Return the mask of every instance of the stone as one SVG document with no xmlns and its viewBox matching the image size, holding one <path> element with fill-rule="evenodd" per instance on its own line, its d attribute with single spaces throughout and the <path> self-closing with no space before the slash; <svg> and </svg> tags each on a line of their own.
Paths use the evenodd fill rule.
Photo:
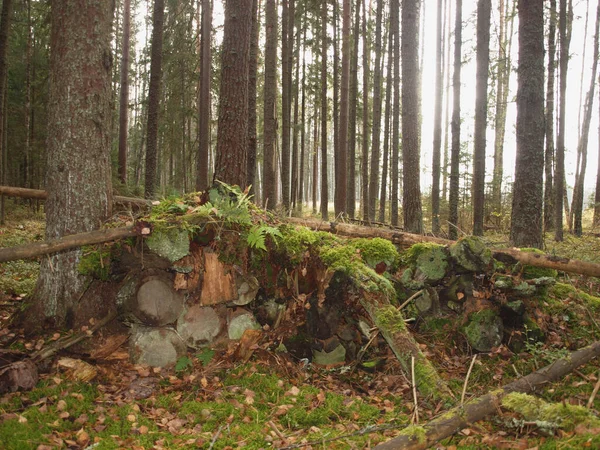
<svg viewBox="0 0 600 450">
<path fill-rule="evenodd" d="M 236 281 L 238 298 L 233 300 L 233 303 L 239 306 L 243 306 L 248 304 L 254 300 L 259 290 L 259 282 L 255 277 L 251 276 L 244 277 L 240 276 L 236 276 Z"/>
<path fill-rule="evenodd" d="M 458 266 L 469 272 L 485 272 L 492 259 L 491 251 L 487 247 L 481 238 L 470 236 L 458 240 L 457 242 L 450 246 L 450 254 Z"/>
<path fill-rule="evenodd" d="M 187 351 L 187 347 L 176 331 L 170 328 L 162 327 L 158 328 L 141 326 L 134 323 L 131 330 L 130 347 L 130 355 L 133 363 L 147 365 L 154 367 L 165 367 L 175 364 Z"/>
<path fill-rule="evenodd" d="M 239 340 L 247 329 L 261 329 L 261 327 L 252 313 L 242 308 L 239 308 L 232 313 L 229 319 L 228 330 L 228 338 L 234 340 Z"/>
<path fill-rule="evenodd" d="M 498 347 L 502 341 L 504 333 L 504 327 L 501 319 L 492 309 L 486 309 L 475 313 L 470 316 L 470 321 L 464 331 L 470 345 L 476 350 L 482 352 L 490 352 L 494 347 Z"/>
<path fill-rule="evenodd" d="M 181 337 L 187 345 L 195 348 L 204 345 L 210 344 L 220 333 L 223 325 L 221 318 L 213 307 L 197 305 L 194 305 L 182 313 L 177 322 L 177 330 Z"/>
<path fill-rule="evenodd" d="M 334 365 L 339 365 L 345 363 L 346 351 L 345 347 L 339 343 L 333 350 L 329 352 L 313 349 L 313 363 L 315 364 L 327 366 Z"/>
<path fill-rule="evenodd" d="M 166 230 L 155 230 L 146 240 L 149 249 L 160 256 L 166 258 L 172 263 L 184 257 L 189 254 L 189 247 L 190 243 L 187 231 L 173 228 Z"/>
<path fill-rule="evenodd" d="M 142 281 L 134 298 L 132 298 L 130 308 L 134 315 L 145 325 L 158 326 L 162 326 L 173 323 L 177 320 L 183 309 L 183 297 L 173 289 L 172 282 L 168 277 L 156 275 L 147 277 Z"/>
</svg>

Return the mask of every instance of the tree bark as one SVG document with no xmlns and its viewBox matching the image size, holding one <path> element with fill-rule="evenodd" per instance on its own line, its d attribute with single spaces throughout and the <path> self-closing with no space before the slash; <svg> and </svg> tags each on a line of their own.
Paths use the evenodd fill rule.
<svg viewBox="0 0 600 450">
<path fill-rule="evenodd" d="M 547 366 L 537 371 L 506 385 L 500 389 L 468 402 L 463 406 L 457 407 L 421 427 L 425 432 L 424 439 L 418 439 L 410 434 L 403 434 L 382 444 L 377 445 L 374 449 L 383 450 L 413 450 L 430 448 L 437 442 L 458 432 L 469 425 L 497 412 L 502 398 L 512 392 L 530 393 L 542 387 L 561 378 L 600 355 L 600 342 L 596 342 L 589 346 L 574 352 L 566 358 L 562 358 Z"/>
<path fill-rule="evenodd" d="M 390 56 L 393 66 L 393 95 L 392 118 L 391 159 L 390 167 L 391 185 L 391 198 L 390 202 L 391 222 L 392 226 L 398 226 L 399 220 L 399 181 L 400 123 L 400 98 L 401 94 L 400 89 L 400 30 L 399 26 L 400 4 L 400 0 L 390 0 L 390 26 L 394 35 L 393 48 L 393 52 Z M 419 48 L 417 44 L 415 51 Z"/>
<path fill-rule="evenodd" d="M 46 239 L 53 240 L 68 234 L 95 230 L 112 212 L 112 191 L 110 169 L 110 81 L 112 62 L 110 49 L 111 5 L 90 0 L 53 2 L 51 16 L 52 29 L 51 36 L 50 83 L 48 129 L 53 131 L 49 134 L 47 144 L 48 152 L 46 218 Z M 48 324 L 50 328 L 68 326 L 70 317 L 85 285 L 85 278 L 78 273 L 77 267 L 81 252 L 75 249 L 55 255 L 42 261 L 38 283 L 27 314 L 34 329 Z"/>
<path fill-rule="evenodd" d="M 129 65 L 130 31 L 130 0 L 124 0 L 123 21 L 122 55 L 120 73 L 120 101 L 119 124 L 119 138 L 118 161 L 118 179 L 125 185 L 127 182 L 127 147 L 128 125 L 129 82 Z"/>
<path fill-rule="evenodd" d="M 248 127 L 248 88 L 249 60 L 252 20 L 252 0 L 228 0 L 225 4 L 225 13 L 224 32 L 221 56 L 221 71 L 217 145 L 214 179 L 232 185 L 237 185 L 244 189 L 247 185 L 247 149 Z"/>
<path fill-rule="evenodd" d="M 421 110 L 419 50 L 419 32 L 421 0 L 403 0 L 402 7 L 402 134 L 403 176 L 403 209 L 404 227 L 406 231 L 419 234 L 423 232 L 423 227 L 420 184 L 420 146 Z"/>
<path fill-rule="evenodd" d="M 328 112 L 327 89 L 327 51 L 328 47 L 327 26 L 327 2 L 323 2 L 321 9 L 321 76 L 321 113 L 321 152 L 322 156 L 321 165 L 321 214 L 323 219 L 327 221 L 328 215 L 328 181 L 327 158 L 327 124 Z"/>
<path fill-rule="evenodd" d="M 211 38 L 212 10 L 210 0 L 202 0 L 201 36 L 200 63 L 199 106 L 198 131 L 199 144 L 197 157 L 196 190 L 200 191 L 208 188 L 208 162 L 210 142 L 210 132 L 211 98 L 210 94 L 211 76 Z"/>
<path fill-rule="evenodd" d="M 342 23 L 342 60 L 341 83 L 340 113 L 339 118 L 339 139 L 338 160 L 336 164 L 339 168 L 336 179 L 335 200 L 335 211 L 336 215 L 346 212 L 346 204 L 348 161 L 348 132 L 350 77 L 351 41 L 350 27 L 351 21 L 351 0 L 343 0 Z M 350 164 L 355 164 L 355 161 L 350 161 Z"/>
<path fill-rule="evenodd" d="M 483 236 L 483 232 L 485 200 L 485 170 L 487 115 L 487 97 L 489 62 L 490 25 L 491 5 L 491 0 L 479 0 L 477 8 L 477 61 L 476 92 L 474 149 L 473 182 L 473 236 Z"/>
<path fill-rule="evenodd" d="M 441 159 L 442 119 L 443 83 L 442 56 L 443 53 L 442 32 L 443 15 L 442 0 L 437 0 L 437 7 L 436 32 L 436 63 L 435 74 L 436 78 L 435 89 L 434 122 L 433 148 L 432 163 L 432 191 L 431 195 L 432 209 L 432 232 L 439 235 L 440 229 L 440 193 Z"/>
<path fill-rule="evenodd" d="M 517 149 L 511 223 L 511 239 L 515 246 L 543 248 L 542 232 L 544 147 L 544 67 L 543 0 L 519 0 L 519 62 L 517 104 Z"/>
<path fill-rule="evenodd" d="M 555 40 L 556 36 L 556 0 L 550 0 L 550 11 L 548 41 L 548 60 L 547 79 L 546 100 L 545 123 L 545 180 L 544 203 L 544 230 L 549 231 L 553 229 L 554 223 L 554 182 L 553 178 L 554 158 L 554 122 L 555 116 L 554 112 L 555 106 L 555 68 L 556 44 Z"/>
<path fill-rule="evenodd" d="M 277 79 L 277 12 L 275 0 L 266 0 L 265 13 L 266 17 L 265 28 L 266 37 L 264 71 L 265 75 L 264 86 L 264 104 L 263 117 L 264 123 L 263 140 L 263 202 L 269 209 L 273 209 L 276 205 L 275 153 L 276 137 L 276 101 Z"/>
<path fill-rule="evenodd" d="M 257 78 L 258 56 L 259 23 L 258 18 L 258 7 L 259 0 L 253 0 L 252 5 L 252 15 L 251 38 L 249 54 L 249 62 L 248 107 L 249 111 L 248 116 L 248 139 L 247 172 L 247 185 L 255 188 L 256 180 L 257 135 L 257 113 L 256 109 L 257 105 Z"/>
<path fill-rule="evenodd" d="M 381 184 L 379 208 L 379 222 L 385 222 L 385 209 L 387 194 L 389 158 L 390 148 L 390 140 L 389 133 L 391 117 L 391 105 L 392 89 L 391 87 L 393 75 L 393 55 L 394 39 L 396 39 L 393 28 L 391 26 L 388 34 L 388 55 L 386 79 L 386 93 L 385 106 L 386 110 L 385 114 L 384 133 L 383 156 L 383 162 L 381 178 Z"/>
<path fill-rule="evenodd" d="M 381 63 L 382 57 L 382 30 L 383 0 L 377 0 L 375 43 L 375 65 L 373 79 L 373 97 L 372 128 L 372 142 L 370 172 L 368 204 L 368 220 L 375 221 L 377 195 L 379 186 L 379 179 L 380 175 L 379 171 L 380 159 L 381 132 L 382 100 L 381 92 L 382 86 L 382 67 Z"/>
<path fill-rule="evenodd" d="M 368 210 L 369 194 L 369 67 L 370 53 L 369 38 L 367 30 L 367 22 L 368 18 L 366 1 L 362 0 L 364 13 L 362 22 L 363 46 L 363 65 L 362 69 L 363 73 L 363 119 L 362 152 L 361 165 L 362 205 L 363 219 L 368 222 L 369 218 Z"/>
<path fill-rule="evenodd" d="M 354 218 L 356 215 L 355 207 L 356 203 L 356 154 L 357 120 L 358 78 L 358 64 L 360 32 L 360 17 L 361 1 L 356 1 L 353 36 L 353 47 L 351 60 L 350 81 L 348 131 L 348 152 L 347 159 L 348 163 L 347 186 L 347 199 L 346 212 L 350 218 Z"/>
<path fill-rule="evenodd" d="M 459 199 L 459 176 L 460 154 L 460 131 L 461 127 L 460 120 L 461 65 L 462 61 L 461 57 L 462 35 L 462 0 L 457 0 L 456 4 L 455 25 L 454 63 L 453 84 L 453 108 L 451 124 L 452 137 L 450 170 L 449 213 L 449 234 L 450 239 L 455 239 L 458 237 L 459 215 L 458 207 Z"/>
<path fill-rule="evenodd" d="M 5 103 L 7 87 L 7 75 L 8 73 L 7 62 L 8 40 L 11 23 L 12 7 L 12 0 L 4 0 L 2 3 L 2 10 L 0 14 L 0 150 L 0 166 L 1 170 L 0 175 L 0 183 L 6 183 L 7 177 L 7 154 L 8 150 L 5 144 L 6 129 L 4 125 L 6 121 L 6 114 Z M 1 195 L 0 202 L 0 225 L 4 225 L 5 217 L 5 199 Z"/>
<path fill-rule="evenodd" d="M 158 129 L 158 123 L 159 105 L 161 94 L 162 58 L 164 14 L 164 0 L 155 0 L 154 3 L 152 36 L 151 43 L 151 53 L 150 78 L 148 96 L 148 115 L 145 172 L 145 198 L 149 199 L 154 197 L 157 186 Z"/>
<path fill-rule="evenodd" d="M 289 201 L 290 191 L 290 113 L 291 109 L 290 94 L 290 76 L 291 71 L 290 56 L 290 42 L 288 38 L 289 30 L 289 9 L 288 4 L 290 0 L 281 0 L 282 9 L 281 26 L 282 33 L 281 38 L 282 80 L 282 92 L 281 96 L 282 110 L 281 153 L 281 173 L 282 203 L 285 210 L 289 210 L 290 200 Z"/>
</svg>

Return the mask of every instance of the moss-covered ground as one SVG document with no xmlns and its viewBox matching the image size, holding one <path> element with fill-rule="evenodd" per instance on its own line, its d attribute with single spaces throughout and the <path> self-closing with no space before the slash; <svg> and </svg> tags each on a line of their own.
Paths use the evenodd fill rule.
<svg viewBox="0 0 600 450">
<path fill-rule="evenodd" d="M 74 382 L 53 363 L 33 391 L 0 395 L 0 449 L 92 448 L 97 449 L 206 448 L 278 448 L 306 443 L 304 448 L 335 449 L 370 448 L 399 434 L 412 422 L 414 407 L 411 383 L 383 341 L 378 338 L 373 341 L 385 362 L 373 372 L 346 368 L 326 369 L 304 364 L 288 355 L 274 352 L 273 342 L 263 341 L 249 362 L 240 366 L 231 360 L 231 350 L 226 349 L 210 354 L 192 355 L 179 369 L 157 371 L 130 365 L 122 348 L 109 359 L 95 362 L 99 376 L 89 383 Z M 531 321 L 544 330 L 545 341 L 526 344 L 524 352 L 516 354 L 503 345 L 488 354 L 479 354 L 470 375 L 466 393 L 467 400 L 492 391 L 600 338 L 600 280 L 558 274 L 559 282 L 542 295 L 528 300 Z M 600 448 L 600 433 L 594 422 L 547 430 L 530 418 L 506 408 L 498 415 L 479 422 L 440 444 L 439 448 L 468 449 L 518 448 L 561 449 Z M 306 245 L 319 246 L 331 262 L 388 290 L 388 283 L 374 270 L 381 261 L 390 266 L 398 263 L 398 257 L 380 242 L 374 252 L 386 255 L 379 261 L 365 241 L 343 246 L 331 235 L 303 230 L 275 238 L 263 229 L 267 247 L 277 248 L 297 265 L 303 261 L 302 247 Z M 426 355 L 448 383 L 456 397 L 460 396 L 472 356 L 461 328 L 465 325 L 451 318 L 433 318 L 424 323 L 408 324 Z M 2 346 L 29 352 L 44 342 L 26 339 L 8 324 L 8 316 L 20 305 L 21 295 L 31 292 L 37 276 L 37 261 L 0 264 L 0 335 Z M 543 388 L 535 396 L 549 404 L 586 406 L 600 375 L 600 361 L 593 361 L 558 382 Z M 43 219 L 19 207 L 10 213 L 8 223 L 0 229 L 0 246 L 5 247 L 43 239 Z M 547 237 L 548 251 L 600 263 L 600 239 L 590 234 L 578 240 L 567 234 L 560 246 Z M 420 425 L 445 412 L 446 406 L 418 395 Z M 600 400 L 597 396 L 589 411 L 598 418 Z M 184 207 L 174 200 L 165 208 L 172 213 Z M 354 272 L 362 259 L 371 269 Z M 144 393 L 135 386 L 146 383 L 154 387 Z M 487 236 L 497 246 L 503 237 Z M 404 431 L 413 434 L 416 427 Z"/>
</svg>

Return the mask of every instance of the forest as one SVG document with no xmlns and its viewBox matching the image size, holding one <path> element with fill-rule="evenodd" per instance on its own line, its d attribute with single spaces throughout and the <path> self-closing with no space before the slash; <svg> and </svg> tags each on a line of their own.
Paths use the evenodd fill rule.
<svg viewBox="0 0 600 450">
<path fill-rule="evenodd" d="M 90 0 L 1 0 L 0 21 L 0 447 L 9 449 L 94 448 L 448 448 L 594 448 L 600 446 L 600 240 L 600 89 L 596 92 L 600 46 L 600 0 L 436 0 L 113 0 L 107 3 Z"/>
</svg>

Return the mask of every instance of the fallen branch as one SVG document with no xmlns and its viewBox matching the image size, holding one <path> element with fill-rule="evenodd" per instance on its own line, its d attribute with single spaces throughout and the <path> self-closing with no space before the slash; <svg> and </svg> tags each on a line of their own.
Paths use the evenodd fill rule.
<svg viewBox="0 0 600 450">
<path fill-rule="evenodd" d="M 344 223 L 330 222 L 314 219 L 286 218 L 287 223 L 305 226 L 314 230 L 320 230 L 347 237 L 362 238 L 373 238 L 377 237 L 389 240 L 400 247 L 405 249 L 417 243 L 428 242 L 444 245 L 451 245 L 454 241 L 423 235 L 419 235 L 381 228 L 375 228 Z M 561 271 L 589 276 L 600 277 L 600 264 L 561 257 L 530 252 L 524 252 L 517 249 L 498 249 L 492 249 L 493 257 L 502 261 L 518 262 L 533 266 L 553 269 Z"/>
<path fill-rule="evenodd" d="M 42 190 L 7 186 L 0 186 L 0 195 L 41 200 L 46 200 L 48 195 L 46 191 Z M 113 202 L 120 204 L 130 204 L 142 207 L 146 207 L 151 206 L 151 201 L 146 199 L 120 196 L 113 196 Z"/>
<path fill-rule="evenodd" d="M 457 407 L 421 427 L 408 427 L 404 433 L 391 440 L 376 446 L 375 449 L 382 450 L 413 450 L 429 448 L 437 442 L 456 433 L 470 424 L 480 420 L 489 415 L 497 412 L 502 398 L 512 392 L 526 393 L 531 392 L 568 374 L 578 367 L 583 365 L 600 355 L 600 340 L 589 346 L 571 353 L 568 357 L 559 359 L 545 367 L 483 396 L 468 402 L 462 407 Z"/>
<path fill-rule="evenodd" d="M 0 262 L 32 258 L 43 255 L 88 245 L 113 241 L 138 235 L 133 227 L 122 227 L 120 228 L 97 230 L 89 232 L 65 236 L 54 240 L 28 244 L 7 248 L 0 249 Z"/>
</svg>

